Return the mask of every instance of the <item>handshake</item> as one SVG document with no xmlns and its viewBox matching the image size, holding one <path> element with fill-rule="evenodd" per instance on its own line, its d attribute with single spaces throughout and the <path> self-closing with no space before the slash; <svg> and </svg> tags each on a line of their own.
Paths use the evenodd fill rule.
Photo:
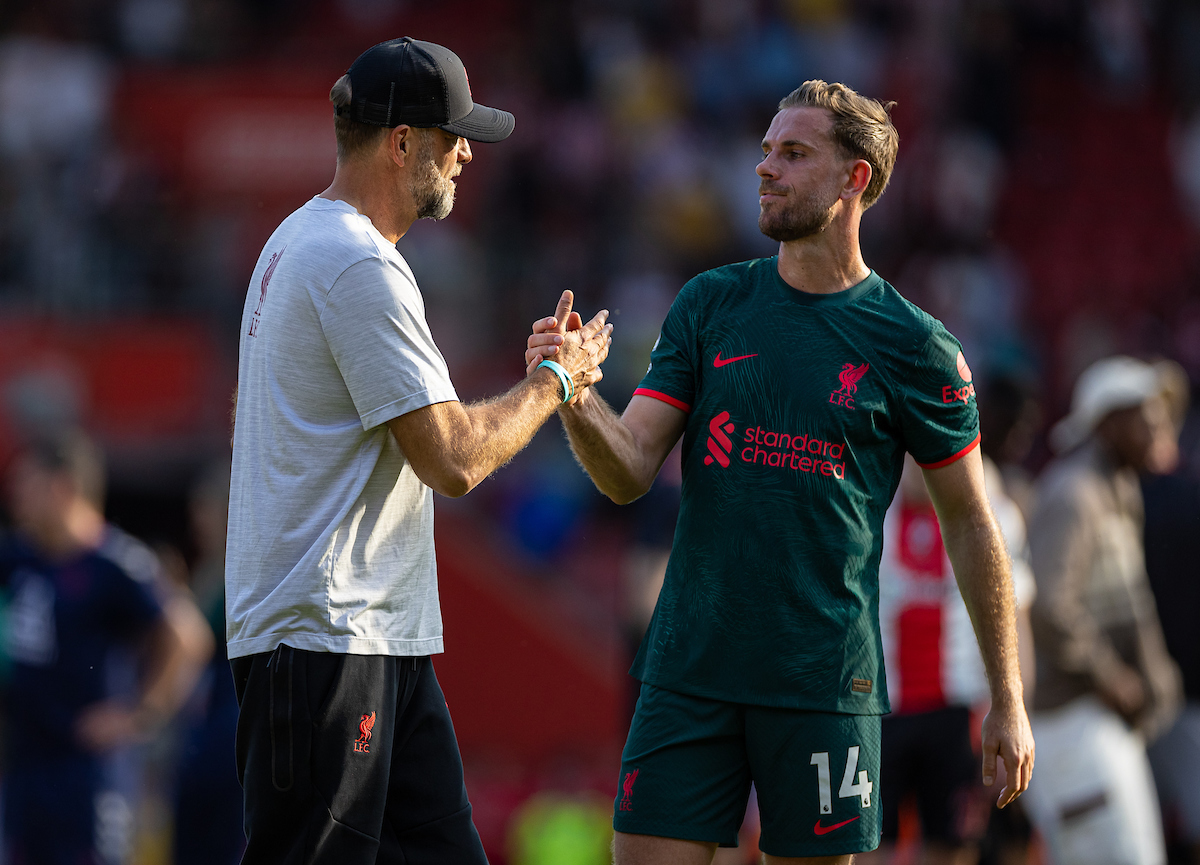
<svg viewBox="0 0 1200 865">
<path fill-rule="evenodd" d="M 569 289 L 562 294 L 554 316 L 534 321 L 525 354 L 527 376 L 532 375 L 543 361 L 550 360 L 563 369 L 573 388 L 564 393 L 564 404 L 574 406 L 585 398 L 586 390 L 604 377 L 600 366 L 609 354 L 613 325 L 605 323 L 609 312 L 601 309 L 586 325 L 578 313 L 572 310 L 573 294 Z M 568 381 L 564 378 L 564 389 Z"/>
</svg>

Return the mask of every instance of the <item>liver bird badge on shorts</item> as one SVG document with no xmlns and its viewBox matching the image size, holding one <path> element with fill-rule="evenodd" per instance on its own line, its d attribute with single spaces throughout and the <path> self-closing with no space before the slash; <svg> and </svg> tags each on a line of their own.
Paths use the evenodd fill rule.
<svg viewBox="0 0 1200 865">
<path fill-rule="evenodd" d="M 363 713 L 359 725 L 359 737 L 355 740 L 353 749 L 355 752 L 370 753 L 370 740 L 372 736 L 372 730 L 376 720 L 376 713 L 373 712 L 368 715 Z"/>
</svg>

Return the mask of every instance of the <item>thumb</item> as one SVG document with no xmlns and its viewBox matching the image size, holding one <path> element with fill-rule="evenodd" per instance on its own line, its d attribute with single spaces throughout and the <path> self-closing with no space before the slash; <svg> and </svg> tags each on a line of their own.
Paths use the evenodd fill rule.
<svg viewBox="0 0 1200 865">
<path fill-rule="evenodd" d="M 567 329 L 567 320 L 571 313 L 573 304 L 573 293 L 569 290 L 564 290 L 558 303 L 555 314 L 558 324 L 552 331 L 561 334 L 565 333 Z"/>
<path fill-rule="evenodd" d="M 994 741 L 987 741 L 984 743 L 983 756 L 983 763 L 982 770 L 983 782 L 985 786 L 992 786 L 994 782 L 996 774 L 996 767 L 998 748 L 998 743 Z"/>
</svg>

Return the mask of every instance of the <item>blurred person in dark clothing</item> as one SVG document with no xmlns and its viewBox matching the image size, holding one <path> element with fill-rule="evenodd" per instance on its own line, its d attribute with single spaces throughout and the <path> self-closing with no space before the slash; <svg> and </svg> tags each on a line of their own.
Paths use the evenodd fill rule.
<svg viewBox="0 0 1200 865">
<path fill-rule="evenodd" d="M 1033 477 L 1024 464 L 1032 449 L 1041 421 L 1042 415 L 1038 401 L 1031 387 L 1019 378 L 1007 375 L 991 376 L 978 394 L 980 408 L 981 448 L 985 457 L 998 470 L 1005 494 L 1019 507 L 1025 523 L 1031 518 L 1036 506 Z"/>
<path fill-rule="evenodd" d="M 186 594 L 169 594 L 152 551 L 105 521 L 102 512 L 105 467 L 98 448 L 79 434 L 64 434 L 37 441 L 20 452 L 9 471 L 6 493 L 15 531 L 0 547 L 0 584 L 6 593 L 5 650 L 12 667 L 4 698 L 5 752 L 4 838 L 6 862 L 96 865 L 121 862 L 127 853 L 131 817 L 130 803 L 106 781 L 104 754 L 145 739 L 180 707 L 212 649 L 212 636 Z M 134 650 L 142 677 L 133 702 L 115 695 L 108 678 L 120 650 Z"/>
<path fill-rule="evenodd" d="M 1170 475 L 1142 477 L 1142 491 L 1145 504 L 1146 567 L 1168 651 L 1181 669 L 1185 702 L 1180 718 L 1149 749 L 1150 760 L 1169 828 L 1186 847 L 1192 863 L 1200 863 L 1200 630 L 1196 626 L 1196 615 L 1200 608 L 1200 570 L 1197 566 L 1194 540 L 1200 527 L 1200 477 L 1186 465 Z M 1176 363 L 1164 362 L 1157 365 L 1166 385 L 1165 392 L 1177 429 L 1182 429 L 1188 409 L 1189 384 L 1186 373 Z"/>
<path fill-rule="evenodd" d="M 1070 414 L 1052 430 L 1052 444 L 1063 455 L 1048 467 L 1040 482 L 1038 511 L 1030 526 L 1030 546 L 1038 592 L 1032 612 L 1038 676 L 1032 723 L 1042 772 L 1030 786 L 1027 812 L 1047 841 L 1053 860 L 1061 865 L 1160 865 L 1165 859 L 1160 816 L 1145 745 L 1172 724 L 1180 700 L 1179 670 L 1168 655 L 1146 574 L 1143 540 L 1143 508 L 1138 473 L 1171 471 L 1178 460 L 1175 432 L 1163 394 L 1163 381 L 1156 367 L 1128 357 L 1111 357 L 1089 366 L 1076 384 Z"/>
<path fill-rule="evenodd" d="M 238 713 L 236 693 L 225 650 L 224 575 L 230 477 L 230 462 L 226 459 L 210 465 L 194 484 L 189 497 L 189 520 L 197 558 L 191 573 L 191 586 L 199 608 L 211 628 L 216 649 L 183 716 L 184 726 L 178 774 L 174 842 L 174 865 L 232 865 L 238 861 L 245 846 L 242 793 L 233 756 Z"/>
</svg>

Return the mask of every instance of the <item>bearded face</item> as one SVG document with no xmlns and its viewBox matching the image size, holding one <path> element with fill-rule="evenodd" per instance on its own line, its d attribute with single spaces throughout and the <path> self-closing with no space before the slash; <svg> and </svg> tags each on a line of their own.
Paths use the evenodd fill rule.
<svg viewBox="0 0 1200 865">
<path fill-rule="evenodd" d="M 410 183 L 410 189 L 419 219 L 441 220 L 450 214 L 454 203 L 455 185 L 452 179 L 442 174 L 435 159 L 433 140 L 433 134 L 427 132 L 421 136 L 415 155 L 415 168 Z"/>
<path fill-rule="evenodd" d="M 800 240 L 823 232 L 833 220 L 833 207 L 838 199 L 838 195 L 823 194 L 814 190 L 801 197 L 793 191 L 790 197 L 775 200 L 762 206 L 758 223 L 761 232 L 773 241 L 786 242 Z M 774 193 L 787 197 L 789 190 L 764 179 L 760 184 L 760 195 Z"/>
</svg>

